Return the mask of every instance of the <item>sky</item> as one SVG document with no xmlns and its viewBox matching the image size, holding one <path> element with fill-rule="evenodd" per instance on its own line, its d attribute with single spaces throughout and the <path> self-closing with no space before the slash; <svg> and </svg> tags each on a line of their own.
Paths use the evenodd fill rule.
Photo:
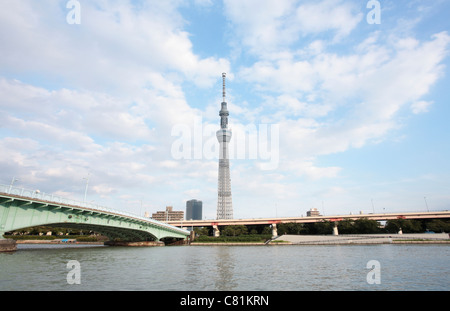
<svg viewBox="0 0 450 311">
<path fill-rule="evenodd" d="M 185 211 L 187 199 L 203 200 L 203 219 L 215 219 L 217 202 L 218 144 L 215 133 L 220 127 L 219 111 L 222 100 L 222 72 L 227 74 L 226 83 L 229 123 L 234 137 L 229 145 L 234 218 L 292 217 L 304 215 L 313 207 L 325 215 L 437 210 L 450 210 L 450 70 L 450 0 L 404 0 L 330 0 L 308 1 L 286 0 L 191 0 L 96 0 L 0 0 L 0 184 L 17 186 L 83 201 L 86 189 L 87 202 L 139 215 L 164 210 L 167 205 Z"/>
</svg>

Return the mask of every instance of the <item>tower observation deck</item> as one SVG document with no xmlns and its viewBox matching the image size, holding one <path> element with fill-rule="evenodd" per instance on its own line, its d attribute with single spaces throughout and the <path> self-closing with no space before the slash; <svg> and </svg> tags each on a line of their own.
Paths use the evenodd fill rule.
<svg viewBox="0 0 450 311">
<path fill-rule="evenodd" d="M 226 74 L 222 73 L 223 83 L 223 100 L 221 104 L 221 108 L 219 115 L 221 118 L 221 129 L 216 134 L 218 140 L 220 145 L 219 158 L 218 187 L 217 219 L 233 219 L 233 213 L 231 189 L 230 165 L 229 160 L 229 145 L 232 135 L 231 131 L 228 128 L 228 119 L 229 113 L 227 109 L 226 94 L 226 86 L 225 82 L 226 78 Z"/>
</svg>

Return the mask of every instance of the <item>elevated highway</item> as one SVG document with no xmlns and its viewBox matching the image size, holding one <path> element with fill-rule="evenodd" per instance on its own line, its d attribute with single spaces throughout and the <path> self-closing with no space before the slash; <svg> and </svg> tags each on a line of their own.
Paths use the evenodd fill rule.
<svg viewBox="0 0 450 311">
<path fill-rule="evenodd" d="M 289 217 L 261 218 L 237 219 L 209 220 L 195 220 L 173 221 L 167 222 L 168 224 L 179 227 L 197 227 L 212 226 L 216 225 L 220 226 L 235 225 L 266 225 L 284 223 L 312 223 L 324 221 L 329 221 L 333 222 L 348 219 L 354 220 L 364 218 L 380 221 L 394 219 L 422 219 L 445 218 L 450 218 L 450 211 L 433 211 L 431 212 L 394 212 L 396 213 L 362 214 L 336 215 L 324 216 Z"/>
<path fill-rule="evenodd" d="M 446 219 L 450 218 L 450 211 L 433 211 L 431 212 L 406 212 L 384 213 L 357 214 L 341 215 L 319 216 L 296 217 L 264 218 L 241 219 L 205 220 L 173 221 L 168 222 L 168 224 L 179 227 L 184 227 L 188 228 L 193 227 L 213 227 L 215 231 L 215 235 L 218 236 L 218 226 L 239 225 L 272 225 L 274 234 L 276 233 L 276 225 L 283 223 L 313 223 L 325 221 L 338 222 L 344 220 L 355 220 L 363 218 L 380 221 L 396 219 Z"/>
</svg>

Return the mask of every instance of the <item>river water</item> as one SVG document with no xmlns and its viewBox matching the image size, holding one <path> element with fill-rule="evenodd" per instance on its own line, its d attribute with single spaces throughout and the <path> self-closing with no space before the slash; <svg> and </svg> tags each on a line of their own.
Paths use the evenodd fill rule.
<svg viewBox="0 0 450 311">
<path fill-rule="evenodd" d="M 0 290 L 26 291 L 71 291 L 75 290 L 98 291 L 272 291 L 335 291 L 370 291 L 374 290 L 391 291 L 450 291 L 450 245 L 400 245 L 384 244 L 375 245 L 243 246 L 186 246 L 137 248 L 127 247 L 90 247 L 51 245 L 18 245 L 18 250 L 13 254 L 0 253 Z M 70 284 L 67 277 L 70 273 L 78 276 L 79 284 Z M 79 269 L 71 266 L 66 265 L 71 261 L 79 262 Z M 374 261 L 377 266 L 367 264 Z"/>
</svg>

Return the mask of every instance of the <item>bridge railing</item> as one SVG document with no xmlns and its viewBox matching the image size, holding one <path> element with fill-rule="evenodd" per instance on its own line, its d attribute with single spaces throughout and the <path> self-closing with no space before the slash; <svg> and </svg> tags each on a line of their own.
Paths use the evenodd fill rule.
<svg viewBox="0 0 450 311">
<path fill-rule="evenodd" d="M 184 232 L 185 230 L 180 229 L 162 222 L 130 213 L 122 211 L 116 210 L 95 204 L 90 202 L 86 202 L 75 200 L 60 196 L 52 194 L 45 193 L 38 190 L 32 190 L 14 186 L 10 185 L 0 185 L 0 193 L 12 195 L 50 202 L 79 207 L 94 210 L 115 214 L 128 217 L 147 222 L 151 222 L 159 225 L 165 227 L 173 229 L 178 229 Z"/>
<path fill-rule="evenodd" d="M 10 194 L 33 199 L 41 200 L 50 202 L 76 206 L 104 211 L 110 211 L 114 212 L 114 210 L 95 204 L 88 202 L 83 202 L 52 194 L 45 193 L 38 190 L 32 190 L 24 188 L 5 185 L 0 185 L 0 193 Z M 120 212 L 116 211 L 119 213 L 124 213 Z"/>
</svg>

